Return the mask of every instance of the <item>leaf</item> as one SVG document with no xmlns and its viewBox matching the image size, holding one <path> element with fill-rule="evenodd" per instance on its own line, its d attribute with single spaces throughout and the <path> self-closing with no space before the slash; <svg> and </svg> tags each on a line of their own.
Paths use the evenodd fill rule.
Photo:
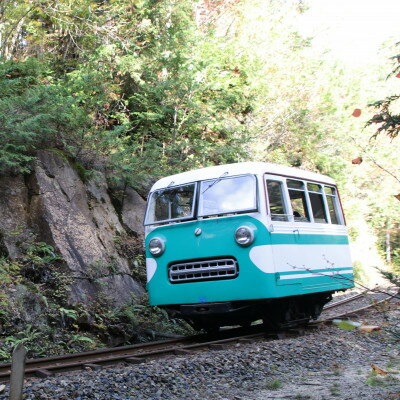
<svg viewBox="0 0 400 400">
<path fill-rule="evenodd" d="M 352 321 L 348 321 L 335 319 L 334 321 L 333 319 L 333 323 L 341 329 L 348 331 L 350 331 L 358 328 L 362 325 L 360 323 Z"/>
<path fill-rule="evenodd" d="M 372 369 L 378 374 L 383 375 L 387 375 L 388 373 L 388 372 L 382 369 L 376 365 L 375 364 L 371 364 Z"/>
<path fill-rule="evenodd" d="M 352 160 L 352 164 L 353 164 L 357 165 L 362 163 L 363 159 L 362 157 L 358 157 L 358 158 Z"/>
<path fill-rule="evenodd" d="M 380 326 L 364 325 L 359 328 L 361 331 L 368 332 L 376 331 L 381 330 L 381 327 Z"/>
</svg>

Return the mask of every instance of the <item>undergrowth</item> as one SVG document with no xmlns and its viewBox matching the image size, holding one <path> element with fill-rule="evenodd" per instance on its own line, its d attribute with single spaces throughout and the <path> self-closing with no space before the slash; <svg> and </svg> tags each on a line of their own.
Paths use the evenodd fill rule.
<svg viewBox="0 0 400 400">
<path fill-rule="evenodd" d="M 165 310 L 149 306 L 146 295 L 140 299 L 133 298 L 130 303 L 118 308 L 99 291 L 97 298 L 89 304 L 81 304 L 71 305 L 69 301 L 69 292 L 72 279 L 63 269 L 62 259 L 53 247 L 43 242 L 38 242 L 26 246 L 21 257 L 14 261 L 5 256 L 0 257 L 0 362 L 9 362 L 13 347 L 22 342 L 27 349 L 29 358 L 36 358 L 68 353 L 86 351 L 108 346 L 122 345 L 148 341 L 164 335 L 181 335 L 194 332 L 184 321 L 172 319 Z M 143 280 L 144 263 L 139 254 L 136 254 L 133 267 Z"/>
<path fill-rule="evenodd" d="M 390 271 L 383 270 L 379 270 L 383 277 L 393 284 L 397 290 L 397 296 L 400 296 L 400 267 L 395 263 Z M 394 343 L 400 345 L 400 319 L 395 314 L 390 317 L 396 320 L 391 329 L 387 329 L 388 333 L 392 336 Z"/>
</svg>

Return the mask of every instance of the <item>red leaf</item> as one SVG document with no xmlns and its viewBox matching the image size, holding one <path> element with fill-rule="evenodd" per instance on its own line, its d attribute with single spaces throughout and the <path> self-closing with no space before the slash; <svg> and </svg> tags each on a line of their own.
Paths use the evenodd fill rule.
<svg viewBox="0 0 400 400">
<path fill-rule="evenodd" d="M 360 117 L 361 113 L 361 109 L 354 109 L 353 114 L 352 112 L 352 116 L 356 117 Z"/>
<path fill-rule="evenodd" d="M 372 369 L 378 374 L 382 375 L 386 375 L 389 373 L 386 371 L 374 364 L 371 364 Z"/>
<path fill-rule="evenodd" d="M 352 164 L 361 164 L 363 160 L 362 157 L 358 157 L 358 158 L 352 160 Z"/>
<path fill-rule="evenodd" d="M 400 72 L 395 76 L 398 78 L 400 78 Z"/>
</svg>

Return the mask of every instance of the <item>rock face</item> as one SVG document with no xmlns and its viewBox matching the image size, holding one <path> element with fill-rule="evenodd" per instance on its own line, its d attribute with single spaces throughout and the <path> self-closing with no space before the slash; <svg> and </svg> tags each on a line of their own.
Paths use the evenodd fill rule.
<svg viewBox="0 0 400 400">
<path fill-rule="evenodd" d="M 146 204 L 140 195 L 133 189 L 128 187 L 125 191 L 125 195 L 123 200 L 121 216 L 122 222 L 125 227 L 139 235 L 143 234 L 143 219 L 145 212 L 146 208 Z"/>
<path fill-rule="evenodd" d="M 60 154 L 52 151 L 40 151 L 33 172 L 25 184 L 21 177 L 11 181 L 7 178 L 0 179 L 0 212 L 2 219 L 0 230 L 0 242 L 3 248 L 13 259 L 19 255 L 18 242 L 26 238 L 11 233 L 20 231 L 27 235 L 35 235 L 35 240 L 43 241 L 53 246 L 63 258 L 63 268 L 73 280 L 70 289 L 70 300 L 71 304 L 82 303 L 87 304 L 99 298 L 117 305 L 129 302 L 133 296 L 140 297 L 144 292 L 143 287 L 132 278 L 129 266 L 132 261 L 119 254 L 115 242 L 116 236 L 124 232 L 119 216 L 114 208 L 109 195 L 106 181 L 102 173 L 94 173 L 92 178 L 84 183 L 69 161 Z M 145 202 L 132 188 L 128 189 L 121 217 L 121 221 L 139 236 L 143 234 L 142 224 Z"/>
<path fill-rule="evenodd" d="M 0 227 L 0 253 L 7 254 L 12 258 L 18 257 L 19 253 L 19 245 L 28 240 L 32 233 L 29 228 L 27 223 L 28 219 L 28 189 L 25 184 L 24 179 L 20 176 L 15 177 L 0 177 L 0 216 L 1 220 Z"/>
</svg>

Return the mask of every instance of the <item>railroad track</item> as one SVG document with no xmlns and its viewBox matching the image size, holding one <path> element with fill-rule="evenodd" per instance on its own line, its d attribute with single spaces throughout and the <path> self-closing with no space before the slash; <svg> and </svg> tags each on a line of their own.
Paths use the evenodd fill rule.
<svg viewBox="0 0 400 400">
<path fill-rule="evenodd" d="M 363 297 L 368 291 L 367 290 L 353 296 L 346 298 L 342 300 L 337 301 L 330 304 L 328 304 L 324 307 L 324 311 L 328 310 L 329 309 L 335 308 L 339 306 L 353 301 Z"/>
<path fill-rule="evenodd" d="M 105 365 L 110 365 L 121 362 L 132 364 L 137 364 L 145 362 L 149 359 L 167 355 L 171 355 L 188 354 L 193 351 L 206 348 L 217 350 L 221 349 L 230 342 L 244 341 L 249 341 L 257 337 L 262 337 L 265 333 L 260 331 L 260 327 L 254 327 L 249 334 L 248 328 L 244 334 L 243 328 L 230 329 L 222 332 L 217 339 L 210 339 L 210 335 L 197 335 L 180 338 L 113 348 L 107 348 L 89 352 L 71 354 L 39 359 L 29 359 L 26 361 L 25 372 L 25 377 L 46 377 L 58 372 L 62 372 L 80 369 L 80 368 L 99 369 Z M 0 364 L 0 382 L 5 382 L 9 381 L 11 370 L 11 364 Z"/>
<path fill-rule="evenodd" d="M 57 373 L 85 368 L 95 370 L 99 369 L 103 366 L 121 363 L 137 364 L 145 362 L 150 359 L 174 355 L 186 355 L 198 350 L 205 349 L 220 350 L 231 343 L 244 342 L 249 342 L 259 338 L 279 339 L 296 334 L 302 334 L 303 330 L 290 329 L 286 331 L 266 333 L 261 324 L 245 328 L 235 328 L 222 331 L 218 336 L 202 335 L 197 335 L 141 344 L 112 348 L 100 349 L 95 351 L 65 355 L 39 359 L 27 359 L 25 370 L 25 377 L 47 377 Z M 381 300 L 362 307 L 341 313 L 331 317 L 315 321 L 306 326 L 312 328 L 320 324 L 329 323 L 334 319 L 346 317 L 363 312 L 391 300 L 394 296 L 388 296 Z M 11 370 L 11 364 L 0 364 L 0 382 L 9 382 Z M 323 309 L 331 309 L 361 298 L 367 293 L 364 292 L 329 305 Z"/>
<path fill-rule="evenodd" d="M 369 309 L 377 307 L 386 303 L 394 299 L 399 299 L 398 294 L 392 294 L 394 295 L 389 295 L 382 299 L 371 303 L 365 306 L 359 307 L 358 308 L 343 312 L 327 318 L 316 321 L 316 323 L 322 323 L 332 321 L 332 320 L 347 317 L 354 315 L 359 314 Z M 355 295 L 348 299 L 346 299 L 341 302 L 336 303 L 332 304 L 330 308 L 332 308 L 355 300 L 363 296 Z M 366 292 L 363 292 L 362 295 L 366 295 Z M 348 300 L 350 301 L 344 301 Z"/>
</svg>

